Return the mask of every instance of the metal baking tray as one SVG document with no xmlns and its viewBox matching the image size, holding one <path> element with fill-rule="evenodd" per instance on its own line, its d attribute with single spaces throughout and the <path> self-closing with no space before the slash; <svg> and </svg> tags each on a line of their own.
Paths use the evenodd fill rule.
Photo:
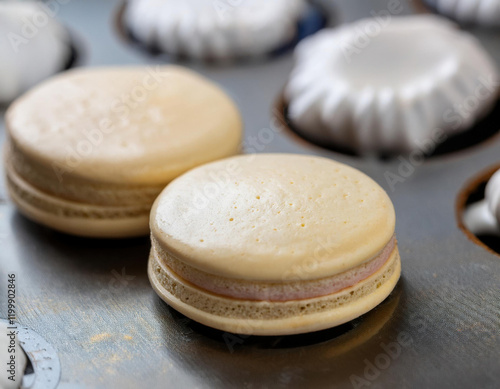
<svg viewBox="0 0 500 389">
<path fill-rule="evenodd" d="M 219 66 L 214 64 L 182 62 L 222 85 L 237 102 L 245 122 L 246 152 L 284 152 L 321 155 L 352 165 L 371 176 L 387 190 L 394 203 L 397 216 L 397 234 L 402 261 L 402 277 L 394 292 L 378 307 L 360 318 L 339 327 L 311 334 L 277 337 L 240 336 L 210 329 L 185 318 L 160 300 L 149 285 L 146 273 L 149 244 L 148 238 L 124 240 L 95 240 L 70 237 L 32 223 L 17 213 L 7 196 L 4 183 L 0 187 L 0 317 L 5 318 L 7 274 L 16 273 L 18 322 L 53 345 L 59 358 L 61 373 L 58 388 L 333 388 L 498 388 L 500 380 L 500 257 L 476 243 L 460 229 L 455 208 L 463 187 L 480 172 L 499 162 L 500 138 L 494 137 L 477 145 L 407 166 L 402 158 L 383 160 L 359 158 L 320 148 L 298 139 L 276 125 L 274 108 L 293 64 L 292 55 L 290 51 L 268 60 Z M 121 38 L 115 23 L 120 1 L 73 0 L 59 7 L 58 15 L 78 38 L 84 66 L 154 64 L 167 62 L 167 57 L 149 55 L 133 47 Z M 397 0 L 373 1 L 323 1 L 333 24 L 351 21 L 385 11 Z M 470 29 L 484 44 L 500 65 L 500 31 Z M 425 11 L 423 4 L 404 0 L 400 14 Z M 391 187 L 387 180 L 387 172 L 400 176 L 401 180 Z M 56 386 L 53 381 L 30 386 L 45 389 Z M 3 143 L 5 133 L 2 117 L 0 135 Z"/>
</svg>

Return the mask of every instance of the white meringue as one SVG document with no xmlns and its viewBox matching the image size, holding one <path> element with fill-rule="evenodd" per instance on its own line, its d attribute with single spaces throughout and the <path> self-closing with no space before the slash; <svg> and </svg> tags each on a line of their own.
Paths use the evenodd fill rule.
<svg viewBox="0 0 500 389">
<path fill-rule="evenodd" d="M 0 104 L 6 104 L 42 80 L 62 70 L 70 58 L 71 50 L 68 34 L 62 26 L 37 2 L 0 1 Z"/>
<path fill-rule="evenodd" d="M 296 64 L 285 89 L 285 99 L 288 104 L 288 115 L 296 130 L 321 143 L 345 147 L 360 153 L 381 152 L 406 152 L 423 149 L 428 142 L 436 138 L 436 131 L 441 133 L 438 139 L 469 129 L 475 121 L 489 112 L 497 98 L 500 79 L 493 61 L 479 43 L 470 34 L 458 30 L 453 23 L 436 16 L 393 17 L 386 20 L 366 19 L 335 29 L 324 30 L 301 42 L 296 49 Z"/>
<path fill-rule="evenodd" d="M 258 56 L 269 53 L 293 40 L 297 33 L 298 22 L 305 9 L 305 0 L 184 0 L 130 0 L 127 5 L 124 17 L 125 24 L 134 37 L 147 46 L 156 47 L 165 52 L 176 55 L 180 54 L 199 59 L 207 58 L 222 59 L 241 57 Z"/>
<path fill-rule="evenodd" d="M 469 23 L 492 27 L 500 27 L 500 0 L 425 0 L 428 4 L 438 12 L 442 14 L 450 17 L 462 23 Z"/>
<path fill-rule="evenodd" d="M 500 169 L 493 174 L 488 183 L 485 190 L 485 198 L 481 201 L 475 203 L 468 206 L 463 216 L 464 225 L 474 234 L 487 234 L 500 235 Z"/>
</svg>

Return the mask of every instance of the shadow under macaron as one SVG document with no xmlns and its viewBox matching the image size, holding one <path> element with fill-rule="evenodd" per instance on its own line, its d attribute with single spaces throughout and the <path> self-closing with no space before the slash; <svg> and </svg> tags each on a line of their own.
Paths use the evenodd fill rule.
<svg viewBox="0 0 500 389">
<path fill-rule="evenodd" d="M 188 318 L 171 307 L 158 297 L 159 310 L 167 310 L 169 315 L 177 324 L 182 332 L 194 333 L 208 340 L 225 345 L 230 353 L 240 348 L 275 349 L 289 349 L 315 346 L 327 342 L 348 342 L 355 338 L 359 341 L 362 337 L 363 342 L 356 342 L 350 346 L 357 346 L 368 340 L 380 330 L 391 318 L 397 308 L 399 300 L 404 288 L 402 277 L 393 291 L 381 304 L 365 314 L 355 319 L 335 327 L 323 330 L 301 334 L 274 336 L 259 336 L 230 333 L 212 328 Z"/>
<path fill-rule="evenodd" d="M 141 280 L 141 283 L 149 285 L 146 269 L 149 252 L 151 246 L 149 236 L 124 239 L 97 239 L 74 236 L 60 232 L 32 221 L 14 209 L 11 218 L 11 230 L 16 232 L 16 249 L 20 251 L 19 259 L 31 257 L 35 254 L 34 250 L 43 252 L 43 255 L 39 255 L 37 261 L 44 267 L 49 266 L 61 274 L 68 272 L 72 274 L 81 274 L 82 279 L 90 274 L 95 276 L 97 282 L 100 276 L 108 280 L 112 271 L 119 271 L 126 268 L 126 274 L 132 276 L 136 279 L 134 282 Z"/>
<path fill-rule="evenodd" d="M 324 381 L 327 377 L 332 386 L 350 381 L 351 374 L 363 374 L 365 360 L 374 360 L 381 352 L 380 339 L 395 339 L 402 331 L 407 309 L 405 302 L 406 288 L 404 280 L 401 277 L 393 292 L 379 305 L 369 312 L 351 321 L 336 327 L 306 334 L 283 336 L 252 336 L 229 333 L 213 329 L 193 321 L 170 307 L 158 297 L 154 296 L 157 314 L 163 318 L 164 345 L 162 349 L 177 360 L 194 374 L 202 377 L 204 373 L 192 367 L 203 366 L 224 382 L 246 382 L 255 387 L 265 384 L 264 379 L 283 383 L 284 387 L 301 387 L 301 381 L 311 387 Z M 182 340 L 173 340 L 174 334 Z M 177 346 L 172 350 L 172 342 Z M 289 377 L 293 377 L 292 381 L 288 382 Z"/>
</svg>

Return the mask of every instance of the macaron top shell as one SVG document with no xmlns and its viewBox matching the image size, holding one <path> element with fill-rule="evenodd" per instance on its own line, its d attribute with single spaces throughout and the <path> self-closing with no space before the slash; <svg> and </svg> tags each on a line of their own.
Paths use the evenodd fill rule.
<svg viewBox="0 0 500 389">
<path fill-rule="evenodd" d="M 229 158 L 194 169 L 173 181 L 160 195 L 153 206 L 150 224 L 153 236 L 165 250 L 187 264 L 207 273 L 230 278 L 280 282 L 293 279 L 311 280 L 326 277 L 340 273 L 371 259 L 381 251 L 394 235 L 395 213 L 390 199 L 381 187 L 360 171 L 328 159 L 316 157 L 285 154 L 260 154 Z"/>
<path fill-rule="evenodd" d="M 98 68 L 80 69 L 67 72 L 43 83 L 17 100 L 8 111 L 6 123 L 12 141 L 25 155 L 46 167 L 57 166 L 68 171 L 74 176 L 111 183 L 151 185 L 164 184 L 192 167 L 210 161 L 239 153 L 242 125 L 240 115 L 232 100 L 215 84 L 189 70 L 175 66 L 158 66 L 145 68 Z"/>
</svg>

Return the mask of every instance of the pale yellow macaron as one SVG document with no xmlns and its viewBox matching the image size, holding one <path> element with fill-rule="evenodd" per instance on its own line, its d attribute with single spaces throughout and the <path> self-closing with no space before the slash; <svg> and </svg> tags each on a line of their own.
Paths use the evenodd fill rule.
<svg viewBox="0 0 500 389">
<path fill-rule="evenodd" d="M 239 153 L 242 133 L 242 122 L 237 108 L 231 99 L 216 85 L 192 71 L 176 66 L 127 68 L 94 68 L 74 70 L 58 76 L 40 85 L 17 100 L 5 114 L 8 139 L 5 156 L 8 189 L 19 210 L 28 217 L 42 224 L 70 234 L 93 237 L 124 237 L 144 235 L 149 232 L 149 212 L 155 198 L 170 181 L 193 167 Z"/>
<path fill-rule="evenodd" d="M 347 322 L 371 310 L 391 293 L 400 276 L 400 260 L 395 235 L 395 212 L 390 199 L 381 187 L 360 171 L 331 160 L 317 157 L 286 154 L 261 154 L 233 157 L 196 168 L 176 179 L 158 196 L 151 213 L 152 248 L 149 265 L 149 278 L 156 292 L 170 305 L 188 317 L 211 327 L 235 333 L 262 335 L 296 334 L 324 329 Z"/>
</svg>

